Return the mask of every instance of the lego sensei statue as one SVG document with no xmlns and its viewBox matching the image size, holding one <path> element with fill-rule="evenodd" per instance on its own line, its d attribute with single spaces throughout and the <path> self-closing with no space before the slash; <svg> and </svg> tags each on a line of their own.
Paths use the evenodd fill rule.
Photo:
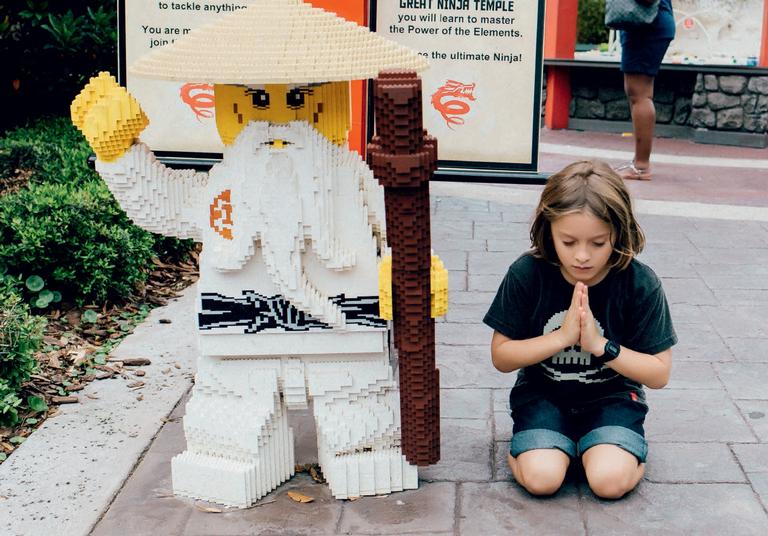
<svg viewBox="0 0 768 536">
<path fill-rule="evenodd" d="M 82 130 L 97 155 L 96 168 L 130 218 L 145 230 L 201 242 L 198 318 L 199 357 L 195 384 L 183 418 L 187 449 L 171 460 L 174 493 L 245 508 L 294 475 L 293 439 L 286 410 L 313 406 L 320 466 L 335 498 L 388 493 L 418 487 L 417 466 L 436 462 L 439 456 L 439 396 L 434 358 L 434 318 L 447 309 L 447 271 L 429 251 L 428 179 L 434 167 L 437 146 L 421 129 L 420 86 L 415 74 L 396 74 L 382 90 L 393 104 L 377 106 L 377 122 L 396 125 L 385 132 L 377 125 L 373 167 L 383 170 L 387 194 L 399 207 L 385 209 L 385 192 L 363 160 L 346 147 L 350 118 L 349 80 L 375 78 L 380 71 L 418 72 L 427 66 L 422 57 L 357 25 L 297 0 L 256 0 L 239 10 L 149 53 L 129 68 L 131 74 L 159 79 L 214 84 L 216 127 L 225 146 L 222 160 L 206 173 L 166 168 L 137 137 L 149 122 L 138 104 L 107 72 L 93 78 L 72 103 L 72 121 Z M 413 439 L 424 444 L 409 450 L 401 433 L 401 383 L 417 394 L 403 403 Z M 390 344 L 388 319 L 394 319 L 396 345 L 410 365 L 400 369 Z M 403 106 L 412 110 L 404 134 L 401 126 Z"/>
</svg>

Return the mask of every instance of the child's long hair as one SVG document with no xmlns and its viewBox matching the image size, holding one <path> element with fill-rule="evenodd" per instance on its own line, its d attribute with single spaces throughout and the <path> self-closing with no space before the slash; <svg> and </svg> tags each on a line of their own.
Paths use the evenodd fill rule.
<svg viewBox="0 0 768 536">
<path fill-rule="evenodd" d="M 609 224 L 611 231 L 611 238 L 614 242 L 613 251 L 609 259 L 609 265 L 621 270 L 627 267 L 633 258 L 643 250 L 645 243 L 645 237 L 633 213 L 631 197 L 621 178 L 603 161 L 580 161 L 569 165 L 549 178 L 543 191 L 535 213 L 530 232 L 533 256 L 555 264 L 559 264 L 552 237 L 551 223 L 558 218 L 587 209 L 601 220 Z"/>
</svg>

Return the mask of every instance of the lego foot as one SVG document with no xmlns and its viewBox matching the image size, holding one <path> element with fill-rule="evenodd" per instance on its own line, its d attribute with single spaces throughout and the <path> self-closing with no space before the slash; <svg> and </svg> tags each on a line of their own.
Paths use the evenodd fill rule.
<svg viewBox="0 0 768 536">
<path fill-rule="evenodd" d="M 253 463 L 192 453 L 188 451 L 175 456 L 172 460 L 172 477 L 174 494 L 240 508 L 247 508 L 292 476 L 293 472 L 278 475 L 273 472 L 260 470 L 258 460 Z"/>
<path fill-rule="evenodd" d="M 408 463 L 399 448 L 337 456 L 322 456 L 320 461 L 323 472 L 333 496 L 338 499 L 370 495 L 388 494 L 392 492 L 418 488 L 418 478 L 417 467 Z"/>
</svg>

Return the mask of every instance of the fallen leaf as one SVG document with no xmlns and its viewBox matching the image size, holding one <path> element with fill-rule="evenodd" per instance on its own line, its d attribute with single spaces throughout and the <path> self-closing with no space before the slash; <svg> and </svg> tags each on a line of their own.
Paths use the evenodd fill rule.
<svg viewBox="0 0 768 536">
<path fill-rule="evenodd" d="M 199 510 L 206 513 L 222 513 L 223 511 L 222 509 L 204 506 L 199 504 L 195 504 L 195 507 Z"/>
<path fill-rule="evenodd" d="M 75 396 L 52 396 L 50 401 L 54 404 L 63 404 L 78 403 L 79 399 Z"/>
<path fill-rule="evenodd" d="M 174 363 L 174 367 L 178 369 L 182 369 L 181 368 L 180 364 L 176 363 Z"/>
<path fill-rule="evenodd" d="M 130 389 L 136 389 L 144 387 L 145 383 L 146 382 L 140 381 L 135 381 L 130 383 L 126 386 Z"/>
<path fill-rule="evenodd" d="M 122 362 L 122 365 L 127 366 L 142 366 L 151 364 L 151 360 L 147 358 L 125 358 L 119 359 L 113 358 L 109 358 L 108 361 L 113 362 Z"/>
<path fill-rule="evenodd" d="M 325 483 L 325 480 L 322 474 L 319 470 L 319 466 L 312 465 L 309 469 L 309 473 L 314 482 L 321 483 Z"/>
<path fill-rule="evenodd" d="M 87 394 L 86 392 L 85 396 L 90 399 L 97 400 L 101 397 L 91 394 Z"/>
<path fill-rule="evenodd" d="M 136 398 L 137 401 L 142 401 L 144 397 L 142 396 L 144 395 L 138 395 Z"/>
<path fill-rule="evenodd" d="M 141 377 L 145 376 L 146 372 L 143 370 L 136 370 L 134 371 L 133 372 L 134 376 Z"/>
<path fill-rule="evenodd" d="M 314 498 L 297 492 L 289 491 L 288 490 L 287 494 L 293 501 L 301 503 L 309 503 L 314 501 Z"/>
<path fill-rule="evenodd" d="M 348 500 L 353 502 L 358 500 L 362 497 L 356 496 L 351 496 L 353 497 L 348 497 Z"/>
</svg>

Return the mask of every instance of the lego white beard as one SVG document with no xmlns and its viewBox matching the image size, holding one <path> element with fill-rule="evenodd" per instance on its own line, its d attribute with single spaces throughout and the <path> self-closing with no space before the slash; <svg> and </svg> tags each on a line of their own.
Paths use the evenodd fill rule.
<svg viewBox="0 0 768 536">
<path fill-rule="evenodd" d="M 295 307 L 332 326 L 344 325 L 342 311 L 307 276 L 304 253 L 310 245 L 313 255 L 324 268 L 339 271 L 347 270 L 356 265 L 357 240 L 347 243 L 344 229 L 338 229 L 334 216 L 340 210 L 358 214 L 355 223 L 370 238 L 371 230 L 359 180 L 342 180 L 340 176 L 358 172 L 361 161 L 350 158 L 350 152 L 333 144 L 306 122 L 298 121 L 282 125 L 272 125 L 266 122 L 251 122 L 225 152 L 223 161 L 212 168 L 208 185 L 210 204 L 204 237 L 206 261 L 217 271 L 239 271 L 254 255 L 257 247 L 261 248 L 262 257 L 275 289 Z M 343 206 L 335 207 L 340 197 L 344 199 Z M 350 200 L 359 207 L 350 206 Z"/>
</svg>

